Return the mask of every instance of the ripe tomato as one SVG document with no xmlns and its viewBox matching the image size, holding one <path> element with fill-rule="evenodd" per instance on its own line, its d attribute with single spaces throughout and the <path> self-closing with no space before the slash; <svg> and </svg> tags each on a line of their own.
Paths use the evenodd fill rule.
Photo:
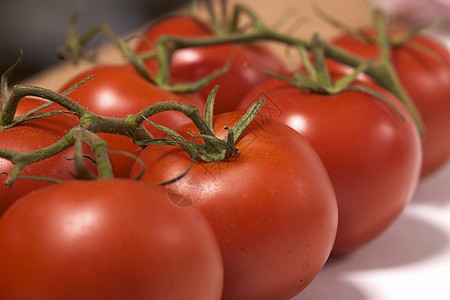
<svg viewBox="0 0 450 300">
<path fill-rule="evenodd" d="M 204 103 L 197 94 L 185 95 L 171 93 L 163 90 L 148 82 L 138 74 L 131 65 L 104 65 L 95 67 L 76 76 L 59 90 L 63 91 L 67 89 L 91 75 L 96 77 L 91 79 L 69 94 L 68 97 L 77 102 L 94 113 L 106 117 L 115 117 L 120 118 L 130 114 L 134 114 L 149 106 L 158 102 L 171 100 L 184 102 L 197 106 L 201 111 L 204 110 Z M 100 133 L 99 136 L 108 142 L 110 150 L 118 150 L 127 152 L 137 155 L 141 152 L 142 148 L 132 142 L 132 138 L 122 136 L 114 134 Z M 172 128 L 191 121 L 181 113 L 177 112 L 166 112 L 155 115 L 149 120 Z M 116 177 L 128 177 L 129 172 L 135 160 L 129 157 L 119 154 L 111 154 L 111 160 Z M 160 132 L 152 126 L 148 125 L 146 127 L 150 133 L 155 134 Z"/>
<path fill-rule="evenodd" d="M 55 300 L 64 299 L 159 299 L 163 300 L 176 299 L 208 300 L 220 298 L 223 282 L 223 267 L 218 244 L 212 231 L 204 217 L 194 207 L 181 209 L 170 202 L 164 189 L 127 179 L 115 179 L 96 181 L 72 181 L 54 185 L 27 195 L 16 202 L 0 219 L 0 299 L 13 299 Z"/>
<path fill-rule="evenodd" d="M 450 93 L 450 53 L 446 47 L 437 41 L 423 35 L 419 35 L 412 38 L 403 44 L 392 48 L 392 62 L 401 82 L 415 104 L 421 115 L 425 126 L 425 134 L 422 142 L 423 148 L 423 160 L 422 173 L 423 177 L 435 171 L 445 164 L 450 157 L 450 140 L 448 136 L 450 129 L 450 102 L 447 97 Z M 332 43 L 357 55 L 364 58 L 370 58 L 380 54 L 376 45 L 366 43 L 349 35 L 345 34 L 334 39 Z M 342 66 L 334 66 L 334 67 L 342 70 Z M 374 34 L 370 30 L 368 34 Z"/>
<path fill-rule="evenodd" d="M 174 54 L 171 64 L 171 79 L 173 83 L 188 82 L 202 78 L 222 68 L 233 54 L 233 57 L 229 71 L 211 82 L 199 92 L 205 99 L 216 84 L 221 87 L 215 102 L 215 114 L 234 110 L 238 103 L 251 88 L 267 80 L 266 76 L 253 68 L 245 67 L 245 62 L 270 71 L 278 73 L 284 73 L 284 66 L 274 53 L 265 47 L 253 44 L 242 46 L 231 44 L 224 44 L 216 46 L 188 48 L 177 50 Z M 199 24 L 189 16 L 176 16 L 164 19 L 150 27 L 145 33 L 145 37 L 153 44 L 160 35 L 177 35 L 188 38 L 200 38 L 211 37 L 208 24 Z M 146 64 L 151 74 L 156 74 L 158 67 L 156 60 L 148 60 Z M 139 53 L 149 49 L 148 42 L 140 42 L 135 50 Z"/>
<path fill-rule="evenodd" d="M 40 149 L 56 142 L 64 136 L 68 130 L 74 127 L 78 124 L 73 117 L 66 114 L 60 114 L 24 122 L 12 128 L 0 131 L 0 147 L 13 150 L 24 152 Z M 69 172 L 74 172 L 74 163 L 66 158 L 73 158 L 73 148 L 70 148 L 52 157 L 30 165 L 25 168 L 22 175 L 31 176 L 36 176 L 51 177 L 64 180 L 73 179 Z M 7 175 L 0 175 L 1 180 L 0 189 L 0 216 L 4 213 L 12 203 L 22 196 L 34 190 L 35 190 L 51 184 L 47 181 L 32 179 L 19 179 L 11 188 L 7 188 L 3 183 Z M 17 116 L 25 113 L 45 103 L 41 100 L 30 98 L 26 98 L 21 100 L 16 113 Z M 0 173 L 4 172 L 9 173 L 12 169 L 13 165 L 10 161 L 0 157 Z M 95 171 L 95 166 L 87 160 L 86 165 L 90 171 Z M 48 111 L 54 108 L 50 107 L 43 111 Z"/>
<path fill-rule="evenodd" d="M 30 98 L 26 97 L 20 101 L 19 105 L 16 110 L 15 117 L 20 116 L 21 116 L 38 107 L 46 103 L 42 100 L 34 98 Z M 45 111 L 49 111 L 49 108 L 46 108 Z M 2 101 L 0 97 L 0 105 Z M 64 108 L 58 107 L 58 109 L 62 109 Z M 55 105 L 56 107 L 56 104 L 52 104 Z"/>
<path fill-rule="evenodd" d="M 266 105 L 262 107 L 262 113 L 285 123 L 300 133 L 310 142 L 321 158 L 329 174 L 335 190 L 339 209 L 339 225 L 333 253 L 343 253 L 356 249 L 372 240 L 382 232 L 395 220 L 412 197 L 417 185 L 421 162 L 421 153 L 420 138 L 414 123 L 405 107 L 397 99 L 380 88 L 377 89 L 395 104 L 407 121 L 402 120 L 398 113 L 382 100 L 366 93 L 350 90 L 334 95 L 326 95 L 306 92 L 278 79 L 272 79 L 251 92 L 239 106 L 243 109 L 260 97 L 266 98 Z"/>
<path fill-rule="evenodd" d="M 222 298 L 235 300 L 270 299 L 279 300 L 292 298 L 307 286 L 322 268 L 330 253 L 335 236 L 337 221 L 337 210 L 334 192 L 331 183 L 322 163 L 313 149 L 298 133 L 282 123 L 264 117 L 256 117 L 235 144 L 240 151 L 228 160 L 208 163 L 196 161 L 189 173 L 167 188 L 174 202 L 183 206 L 193 205 L 200 209 L 210 223 L 218 239 L 224 262 L 224 290 Z M 148 146 L 140 156 L 148 168 L 141 180 L 151 182 L 160 182 L 175 178 L 186 170 L 191 163 L 191 159 L 180 147 L 158 146 Z M 242 115 L 233 111 L 215 117 L 214 130 L 219 137 L 224 137 L 226 133 L 224 126 L 233 126 Z M 190 124 L 179 128 L 186 138 L 190 136 L 186 132 L 197 133 L 195 128 Z M 133 177 L 142 167 L 136 164 L 130 172 Z"/>
</svg>

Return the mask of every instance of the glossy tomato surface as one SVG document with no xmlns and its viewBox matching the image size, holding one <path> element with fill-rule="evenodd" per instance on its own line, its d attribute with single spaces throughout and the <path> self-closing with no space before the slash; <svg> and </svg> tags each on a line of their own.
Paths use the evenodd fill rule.
<svg viewBox="0 0 450 300">
<path fill-rule="evenodd" d="M 225 279 L 222 299 L 240 300 L 267 299 L 279 300 L 292 298 L 305 288 L 321 270 L 330 253 L 335 237 L 337 221 L 337 211 L 335 195 L 330 180 L 320 159 L 308 143 L 296 132 L 282 123 L 263 117 L 256 117 L 237 142 L 238 154 L 224 161 L 207 163 L 196 161 L 186 176 L 167 187 L 174 202 L 181 206 L 195 205 L 202 212 L 210 223 L 218 239 L 224 261 Z M 147 168 L 142 180 L 155 183 L 173 179 L 188 169 L 191 159 L 180 147 L 148 146 L 139 157 L 145 162 Z M 242 115 L 238 113 L 225 113 L 216 117 L 214 127 L 219 137 L 224 137 L 226 133 L 224 126 L 233 126 Z M 184 132 L 185 138 L 190 136 L 185 132 L 198 133 L 193 126 L 188 125 L 178 128 L 179 132 Z M 137 164 L 132 171 L 132 175 L 140 171 L 141 167 Z"/>
<path fill-rule="evenodd" d="M 448 136 L 450 129 L 450 103 L 449 99 L 450 91 L 450 52 L 444 45 L 430 37 L 419 35 L 412 38 L 400 46 L 392 47 L 392 59 L 393 65 L 398 74 L 400 80 L 421 114 L 425 127 L 425 132 L 423 140 L 423 158 L 422 177 L 430 174 L 442 167 L 450 157 L 450 140 Z M 348 35 L 343 35 L 334 39 L 332 43 L 357 55 L 364 58 L 374 57 L 379 54 L 377 46 L 363 42 Z M 333 68 L 343 68 L 337 65 Z"/>
<path fill-rule="evenodd" d="M 212 231 L 204 217 L 194 208 L 180 208 L 171 203 L 165 190 L 148 184 L 124 179 L 95 181 L 72 181 L 54 185 L 30 194 L 17 201 L 0 220 L 0 299 L 52 300 L 69 299 L 114 299 L 209 300 L 220 299 L 223 282 L 223 270 L 219 247 Z"/>
<path fill-rule="evenodd" d="M 179 101 L 197 106 L 202 113 L 204 109 L 204 103 L 199 96 L 194 94 L 190 95 L 175 94 L 161 89 L 145 80 L 131 65 L 103 65 L 92 68 L 78 75 L 65 84 L 61 89 L 62 92 L 92 75 L 95 77 L 89 80 L 67 96 L 94 113 L 103 116 L 120 118 L 130 114 L 135 114 L 147 107 L 158 102 L 167 101 Z M 110 150 L 124 151 L 138 156 L 142 148 L 133 143 L 133 137 L 126 137 L 114 134 L 101 133 L 97 134 L 108 142 Z M 172 128 L 191 121 L 180 112 L 164 112 L 149 118 L 154 122 Z M 116 177 L 127 177 L 135 159 L 119 154 L 110 154 Z M 150 125 L 145 126 L 151 134 L 160 134 L 159 130 Z"/>
<path fill-rule="evenodd" d="M 250 93 L 241 104 L 242 110 L 261 97 L 267 99 L 261 113 L 283 122 L 302 134 L 311 144 L 320 156 L 329 174 L 335 190 L 339 209 L 339 226 L 333 253 L 337 254 L 351 251 L 371 241 L 387 228 L 399 215 L 410 200 L 417 187 L 421 163 L 421 148 L 419 134 L 407 111 L 401 103 L 390 94 L 384 93 L 398 108 L 405 120 L 383 100 L 359 91 L 347 91 L 334 95 L 327 95 L 305 92 L 287 83 L 273 79 Z"/>
<path fill-rule="evenodd" d="M 248 45 L 224 44 L 215 46 L 188 48 L 177 50 L 173 57 L 171 67 L 171 79 L 173 83 L 188 82 L 202 78 L 223 67 L 231 57 L 232 60 L 229 71 L 213 81 L 199 92 L 205 100 L 216 84 L 220 86 L 215 103 L 215 112 L 220 113 L 234 110 L 239 102 L 249 90 L 267 79 L 267 76 L 252 68 L 244 65 L 248 63 L 269 71 L 280 73 L 284 73 L 284 66 L 274 53 L 264 46 L 253 44 Z M 197 22 L 188 16 L 176 16 L 161 20 L 152 26 L 146 31 L 145 36 L 150 43 L 154 43 L 160 35 L 173 35 L 188 38 L 204 38 L 211 37 L 210 29 L 207 24 Z M 146 64 L 151 73 L 156 74 L 158 67 L 156 60 L 149 60 Z M 137 47 L 137 52 L 142 52 L 149 49 L 149 43 L 141 42 Z"/>
<path fill-rule="evenodd" d="M 67 114 L 61 114 L 27 121 L 12 128 L 0 131 L 0 147 L 21 152 L 26 152 L 40 149 L 50 145 L 58 141 L 66 134 L 68 130 L 78 125 L 75 119 L 71 116 Z M 70 148 L 54 156 L 27 166 L 22 173 L 23 176 L 33 176 L 50 177 L 65 180 L 73 179 L 70 173 L 74 173 L 74 162 L 69 158 L 73 158 L 73 148 Z M 32 191 L 43 187 L 51 183 L 47 181 L 32 179 L 18 179 L 11 188 L 7 188 L 3 183 L 6 178 L 6 174 L 0 175 L 1 182 L 0 187 L 0 216 L 18 198 Z M 16 115 L 22 115 L 33 109 L 38 107 L 46 103 L 40 100 L 29 98 L 25 98 L 20 101 Z M 10 173 L 14 165 L 7 159 L 0 158 L 0 172 Z M 95 172 L 95 166 L 90 162 L 86 160 L 86 165 L 90 171 Z M 47 111 L 58 108 L 51 106 L 43 111 Z M 87 147 L 84 151 L 90 151 Z M 92 152 L 86 152 L 88 155 Z"/>
</svg>

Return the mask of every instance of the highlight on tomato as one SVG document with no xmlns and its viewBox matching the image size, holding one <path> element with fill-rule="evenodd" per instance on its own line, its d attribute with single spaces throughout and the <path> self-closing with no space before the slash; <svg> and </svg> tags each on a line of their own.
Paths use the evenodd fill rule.
<svg viewBox="0 0 450 300">
<path fill-rule="evenodd" d="M 71 299 L 112 299 L 209 300 L 220 299 L 223 283 L 223 266 L 217 241 L 208 223 L 198 210 L 193 207 L 180 208 L 174 205 L 163 188 L 141 182 L 125 179 L 110 179 L 89 181 L 71 181 L 49 186 L 24 196 L 12 205 L 0 220 L 0 299 L 44 299 L 48 300 Z"/>
<path fill-rule="evenodd" d="M 307 287 L 323 267 L 331 251 L 335 237 L 338 216 L 335 195 L 328 175 L 318 155 L 300 134 L 280 122 L 264 117 L 256 116 L 240 135 L 236 137 L 237 127 L 243 115 L 237 111 L 217 115 L 211 123 L 211 131 L 222 141 L 217 143 L 217 147 L 223 147 L 232 155 L 215 161 L 212 156 L 199 161 L 194 151 L 189 154 L 180 147 L 161 145 L 148 145 L 139 157 L 145 164 L 146 170 L 141 180 L 153 183 L 164 182 L 185 175 L 167 186 L 168 192 L 174 202 L 181 206 L 193 206 L 199 209 L 211 225 L 218 239 L 224 263 L 224 287 L 222 299 L 268 299 L 278 300 L 290 299 Z M 194 141 L 212 152 L 216 147 L 206 147 L 202 141 L 209 142 L 215 137 L 204 138 L 192 123 L 175 128 L 189 144 L 184 145 L 188 150 Z M 136 164 L 129 175 L 134 177 L 141 171 L 142 166 Z"/>
</svg>

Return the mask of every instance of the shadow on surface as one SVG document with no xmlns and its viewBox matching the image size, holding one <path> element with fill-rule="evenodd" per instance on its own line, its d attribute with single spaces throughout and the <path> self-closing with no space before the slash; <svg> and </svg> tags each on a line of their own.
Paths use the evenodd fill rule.
<svg viewBox="0 0 450 300">
<path fill-rule="evenodd" d="M 437 227 L 418 217 L 405 212 L 388 230 L 375 240 L 366 246 L 346 256 L 333 258 L 329 260 L 328 264 L 339 264 L 343 272 L 372 269 L 392 268 L 404 266 L 424 261 L 442 253 L 448 251 L 450 242 L 448 237 L 442 229 Z"/>
<path fill-rule="evenodd" d="M 350 279 L 356 272 L 386 269 L 400 267 L 423 262 L 449 250 L 450 246 L 449 238 L 443 230 L 416 216 L 409 214 L 407 210 L 385 233 L 368 245 L 348 255 L 330 258 L 324 268 L 312 283 L 301 293 L 291 300 L 370 300 L 369 295 L 355 282 Z"/>
<path fill-rule="evenodd" d="M 323 272 L 301 293 L 291 300 L 369 300 L 364 294 L 364 292 L 351 282 L 340 278 L 336 278 L 334 272 Z"/>
<path fill-rule="evenodd" d="M 418 205 L 416 204 L 425 205 L 434 205 L 440 207 L 446 206 L 450 205 L 450 162 L 440 170 L 439 170 L 434 174 L 432 174 L 422 180 L 419 186 L 411 205 Z"/>
</svg>

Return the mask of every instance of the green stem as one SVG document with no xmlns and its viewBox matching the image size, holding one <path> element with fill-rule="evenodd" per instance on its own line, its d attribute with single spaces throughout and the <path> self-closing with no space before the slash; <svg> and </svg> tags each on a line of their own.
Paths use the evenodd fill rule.
<svg viewBox="0 0 450 300">
<path fill-rule="evenodd" d="M 18 85 L 14 87 L 9 100 L 6 104 L 3 111 L 0 115 L 0 130 L 8 128 L 10 124 L 14 121 L 14 115 L 21 99 L 28 96 L 34 96 L 49 100 L 60 105 L 76 115 L 79 119 L 80 127 L 96 133 L 102 132 L 118 134 L 139 139 L 148 139 L 152 137 L 147 131 L 142 128 L 142 119 L 140 123 L 134 122 L 134 117 L 114 118 L 102 117 L 91 112 L 76 102 L 65 96 L 52 90 L 40 87 L 22 85 Z"/>
<path fill-rule="evenodd" d="M 18 178 L 27 165 L 41 161 L 51 157 L 67 149 L 73 145 L 75 141 L 74 135 L 75 129 L 72 129 L 67 132 L 65 136 L 53 144 L 44 148 L 31 151 L 27 152 L 21 152 L 3 148 L 0 148 L 0 157 L 10 160 L 14 166 L 5 181 L 6 187 L 11 187 Z"/>
<path fill-rule="evenodd" d="M 0 114 L 3 113 L 5 107 L 10 97 L 9 86 L 8 87 L 10 77 L 13 72 L 21 62 L 23 57 L 23 51 L 24 50 L 20 49 L 19 56 L 15 63 L 10 67 L 1 75 L 0 82 L 0 99 L 2 99 L 1 103 L 0 104 Z"/>
<path fill-rule="evenodd" d="M 166 101 L 164 102 L 156 103 L 150 106 L 143 110 L 139 113 L 129 117 L 131 118 L 135 118 L 134 122 L 138 123 L 142 123 L 144 121 L 144 117 L 148 118 L 158 113 L 166 111 L 177 111 L 182 113 L 192 121 L 198 129 L 201 134 L 214 135 L 214 134 L 206 122 L 205 122 L 196 106 L 188 104 L 182 102 L 172 101 Z"/>
<path fill-rule="evenodd" d="M 138 55 L 141 60 L 144 61 L 150 60 L 153 59 L 157 59 L 158 56 L 156 51 L 150 50 L 152 51 L 149 51 L 141 53 Z"/>
<path fill-rule="evenodd" d="M 93 179 L 92 174 L 86 175 L 87 171 L 82 163 L 83 157 L 81 146 L 82 141 L 86 142 L 92 149 L 96 157 L 97 167 L 100 179 L 115 178 L 109 157 L 108 150 L 108 144 L 102 139 L 93 133 L 76 127 L 71 129 L 58 141 L 44 148 L 26 152 L 15 151 L 10 149 L 0 148 L 0 157 L 7 159 L 13 164 L 13 168 L 6 178 L 5 183 L 6 187 L 11 187 L 19 178 L 26 166 L 52 157 L 74 145 L 77 146 L 75 150 L 75 164 L 77 171 L 77 175 Z M 83 167 L 79 167 L 81 164 Z"/>
<path fill-rule="evenodd" d="M 212 134 L 211 130 L 204 121 L 197 107 L 182 102 L 170 101 L 160 102 L 148 107 L 137 114 L 127 116 L 123 118 L 115 118 L 99 116 L 93 113 L 64 95 L 48 89 L 40 87 L 22 85 L 14 86 L 13 91 L 4 111 L 0 117 L 0 124 L 10 124 L 14 119 L 15 110 L 20 100 L 27 96 L 37 96 L 54 102 L 62 106 L 72 112 L 79 117 L 80 127 L 95 133 L 103 132 L 122 135 L 134 138 L 138 140 L 144 140 L 152 138 L 146 130 L 142 126 L 144 119 L 165 111 L 177 111 L 182 113 L 192 120 L 202 134 Z"/>
<path fill-rule="evenodd" d="M 208 0 L 206 0 L 205 3 L 208 13 L 210 21 L 211 19 L 212 26 L 213 28 L 217 28 L 219 27 L 219 23 L 216 16 L 215 10 L 214 10 L 212 1 Z"/>
<path fill-rule="evenodd" d="M 114 175 L 110 159 L 109 160 L 108 144 L 102 139 L 97 135 L 89 131 L 85 130 L 79 130 L 77 133 L 77 140 L 86 142 L 90 146 L 94 153 L 96 157 L 97 167 L 100 179 L 107 179 L 114 178 Z"/>
<path fill-rule="evenodd" d="M 80 105 L 76 102 L 65 96 L 52 90 L 40 87 L 24 85 L 16 85 L 13 89 L 10 98 L 0 119 L 0 125 L 6 125 L 12 122 L 14 118 L 15 112 L 18 106 L 21 99 L 28 96 L 32 96 L 39 97 L 45 99 L 50 100 L 58 104 L 79 116 L 90 113 L 89 110 Z"/>
<path fill-rule="evenodd" d="M 377 41 L 380 53 L 381 53 L 381 62 L 378 66 L 377 72 L 381 75 L 377 77 L 378 83 L 390 91 L 398 97 L 408 109 L 413 119 L 417 126 L 419 133 L 423 136 L 424 130 L 423 121 L 416 107 L 413 103 L 409 95 L 404 88 L 401 83 L 392 62 L 391 55 L 391 47 L 385 18 L 381 11 L 375 9 L 374 13 L 375 19 L 375 24 L 377 32 Z M 369 68 L 368 72 L 375 72 Z"/>
<path fill-rule="evenodd" d="M 113 43 L 120 49 L 122 54 L 126 57 L 135 68 L 144 78 L 150 82 L 154 83 L 154 81 L 148 73 L 143 61 L 131 48 L 127 43 L 116 36 L 106 23 L 103 23 L 99 25 L 102 26 L 98 29 L 103 32 L 109 40 Z"/>
<path fill-rule="evenodd" d="M 67 33 L 67 39 L 65 45 L 59 51 L 60 56 L 71 59 L 75 64 L 80 59 L 82 46 L 86 43 L 95 35 L 99 33 L 103 33 L 109 41 L 117 47 L 123 55 L 147 81 L 154 82 L 154 81 L 149 74 L 141 57 L 137 55 L 127 43 L 121 39 L 112 31 L 107 23 L 99 23 L 84 34 L 79 37 L 76 32 L 75 25 L 78 18 L 76 17 L 72 17 L 69 22 Z"/>
<path fill-rule="evenodd" d="M 220 1 L 221 19 L 222 27 L 226 26 L 226 25 L 228 18 L 228 1 L 226 0 L 222 0 Z"/>
<path fill-rule="evenodd" d="M 316 71 L 317 81 L 319 84 L 327 89 L 332 87 L 332 83 L 328 69 L 325 63 L 324 56 L 324 48 L 319 39 L 319 35 L 314 35 L 313 40 L 313 45 L 311 50 Z"/>
<path fill-rule="evenodd" d="M 182 113 L 192 120 L 202 134 L 212 134 L 211 130 L 204 121 L 197 107 L 182 102 L 174 101 L 170 101 L 160 102 L 148 107 L 137 114 L 125 116 L 124 118 L 115 118 L 99 116 L 93 113 L 64 95 L 48 89 L 40 87 L 22 85 L 14 86 L 13 91 L 4 111 L 0 116 L 0 124 L 10 124 L 14 119 L 15 110 L 21 99 L 27 96 L 35 96 L 49 100 L 62 106 L 79 117 L 80 127 L 95 133 L 100 132 L 118 134 L 135 138 L 139 140 L 152 138 L 146 130 L 142 126 L 144 121 L 144 117 L 148 118 L 156 114 L 166 111 L 177 111 Z"/>
<path fill-rule="evenodd" d="M 158 71 L 157 75 L 156 80 L 158 86 L 168 86 L 170 83 L 170 68 L 174 50 L 171 50 L 172 44 L 167 43 L 165 39 L 157 39 L 156 44 L 156 54 L 158 65 Z"/>
</svg>

